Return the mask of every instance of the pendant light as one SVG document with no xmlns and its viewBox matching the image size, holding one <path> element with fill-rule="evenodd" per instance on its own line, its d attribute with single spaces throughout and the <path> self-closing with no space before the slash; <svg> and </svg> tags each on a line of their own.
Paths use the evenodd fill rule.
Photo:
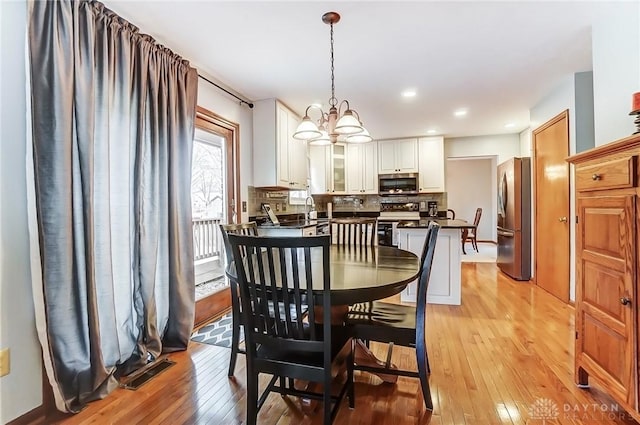
<svg viewBox="0 0 640 425">
<path fill-rule="evenodd" d="M 356 111 L 351 109 L 348 101 L 344 100 L 338 105 L 338 101 L 335 95 L 334 60 L 334 47 L 333 26 L 340 21 L 340 15 L 336 12 L 327 12 L 321 17 L 324 23 L 330 25 L 330 47 L 331 69 L 331 97 L 329 101 L 330 108 L 328 112 L 323 111 L 321 107 L 314 104 L 307 107 L 303 118 L 293 135 L 296 139 L 309 141 L 310 144 L 327 144 L 327 140 L 331 143 L 337 143 L 339 135 L 345 142 L 364 142 L 373 140 L 368 132 L 363 126 Z M 309 116 L 310 109 L 318 109 L 322 113 L 317 126 Z M 344 104 L 345 110 L 341 112 Z"/>
</svg>

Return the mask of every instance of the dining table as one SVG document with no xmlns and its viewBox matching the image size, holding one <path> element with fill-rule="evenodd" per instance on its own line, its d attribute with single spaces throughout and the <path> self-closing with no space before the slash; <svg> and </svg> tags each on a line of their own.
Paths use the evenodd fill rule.
<svg viewBox="0 0 640 425">
<path fill-rule="evenodd" d="M 345 306 L 382 299 L 398 294 L 411 282 L 417 278 L 420 270 L 420 260 L 416 254 L 391 246 L 356 246 L 330 245 L 330 261 L 331 303 L 335 306 Z M 319 277 L 323 270 L 322 263 L 322 252 L 318 249 L 311 249 L 312 268 L 313 278 L 313 291 L 323 292 L 323 280 Z M 232 262 L 226 272 L 230 277 L 235 278 L 235 268 Z M 318 262 L 317 267 L 312 264 Z"/>
<path fill-rule="evenodd" d="M 387 298 L 400 293 L 419 276 L 421 266 L 419 257 L 414 253 L 391 246 L 348 246 L 333 244 L 329 248 L 330 253 L 331 319 L 332 323 L 339 325 L 343 322 L 350 305 Z M 377 358 L 362 341 L 357 340 L 355 346 L 354 361 L 358 364 L 374 367 L 395 367 L 395 366 Z M 322 277 L 323 267 L 322 249 L 311 249 L 311 269 L 313 277 L 313 291 L 324 292 Z M 301 398 L 300 405 L 305 415 L 315 410 L 315 401 Z M 376 373 L 383 381 L 392 383 L 397 381 L 397 375 L 389 375 L 382 373 Z M 227 270 L 228 277 L 235 278 L 235 266 L 232 261 Z M 312 384 L 304 381 L 296 381 L 296 388 L 303 389 Z M 315 305 L 317 319 L 322 317 L 321 306 Z"/>
</svg>

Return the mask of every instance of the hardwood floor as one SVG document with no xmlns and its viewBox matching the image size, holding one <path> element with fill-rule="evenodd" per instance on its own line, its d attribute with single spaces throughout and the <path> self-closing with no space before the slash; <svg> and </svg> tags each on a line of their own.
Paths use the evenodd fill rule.
<svg viewBox="0 0 640 425">
<path fill-rule="evenodd" d="M 576 388 L 573 376 L 574 310 L 534 285 L 514 281 L 497 271 L 494 263 L 465 263 L 462 267 L 463 279 L 462 307 L 429 305 L 428 344 L 432 373 L 430 379 L 434 404 L 433 414 L 426 413 L 417 380 L 401 377 L 396 385 L 384 384 L 376 377 L 365 373 L 356 373 L 356 407 L 352 411 L 344 402 L 334 424 L 429 424 L 438 425 L 461 424 L 473 425 L 498 424 L 635 424 L 605 393 L 594 386 L 588 390 Z M 192 342 L 188 351 L 169 355 L 177 363 L 135 391 L 118 389 L 107 398 L 93 403 L 77 415 L 47 422 L 61 424 L 242 424 L 245 416 L 244 356 L 240 356 L 235 381 L 226 377 L 230 350 Z M 272 393 L 259 414 L 259 423 L 266 425 L 308 425 L 321 423 L 320 412 L 312 418 L 302 414 L 294 402 Z M 393 362 L 415 368 L 414 350 L 395 347 Z M 372 348 L 380 354 L 387 348 L 372 343 Z"/>
</svg>

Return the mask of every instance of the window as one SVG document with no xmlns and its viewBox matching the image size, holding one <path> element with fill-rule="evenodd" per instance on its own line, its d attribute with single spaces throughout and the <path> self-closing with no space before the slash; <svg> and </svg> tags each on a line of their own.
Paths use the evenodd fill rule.
<svg viewBox="0 0 640 425">
<path fill-rule="evenodd" d="M 289 191 L 289 204 L 292 205 L 304 205 L 306 200 L 309 195 L 307 190 L 298 190 L 294 191 Z"/>
</svg>

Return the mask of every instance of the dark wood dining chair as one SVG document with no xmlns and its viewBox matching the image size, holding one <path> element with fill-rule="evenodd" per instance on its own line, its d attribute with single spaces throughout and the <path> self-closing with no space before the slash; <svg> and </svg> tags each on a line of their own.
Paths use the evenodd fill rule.
<svg viewBox="0 0 640 425">
<path fill-rule="evenodd" d="M 480 221 L 482 213 L 482 208 L 478 207 L 476 210 L 473 223 L 474 227 L 469 229 L 463 229 L 462 234 L 462 250 L 464 254 L 466 254 L 465 249 L 465 245 L 467 241 L 471 241 L 473 249 L 477 252 L 479 252 L 477 241 L 477 227 Z"/>
<path fill-rule="evenodd" d="M 246 341 L 247 375 L 247 424 L 254 425 L 257 421 L 257 414 L 270 392 L 323 401 L 323 424 L 328 425 L 333 422 L 344 396 L 348 395 L 350 407 L 354 407 L 353 390 L 353 356 L 351 340 L 343 326 L 332 327 L 331 314 L 330 239 L 328 235 L 304 237 L 264 237 L 244 236 L 229 234 L 228 238 L 232 249 L 240 294 Z M 336 394 L 332 394 L 332 367 L 339 353 L 347 358 L 347 376 Z M 322 383 L 322 392 L 298 389 L 291 383 L 293 379 Z M 258 390 L 258 377 L 260 373 L 271 374 L 272 378 L 260 396 Z M 309 308 L 305 321 L 300 311 L 307 305 L 320 308 Z M 283 302 L 284 309 L 272 308 L 276 302 Z M 299 311 L 296 316 L 292 318 L 291 311 Z M 314 284 L 322 289 L 311 290 Z"/>
<path fill-rule="evenodd" d="M 330 220 L 330 231 L 332 244 L 355 247 L 364 247 L 368 246 L 372 247 L 377 245 L 377 218 L 353 218 L 335 218 Z"/>
<path fill-rule="evenodd" d="M 241 306 L 239 299 L 239 292 L 237 282 L 233 277 L 229 277 L 231 295 L 232 311 L 232 332 L 231 353 L 228 374 L 229 377 L 233 377 L 238 353 L 242 354 L 246 354 L 245 350 L 240 347 L 240 332 L 242 324 Z M 228 234 L 252 235 L 256 236 L 258 235 L 256 222 L 249 222 L 237 224 L 220 224 L 220 228 L 222 235 L 225 252 L 226 265 L 231 264 L 233 257 L 228 239 Z"/>
<path fill-rule="evenodd" d="M 385 343 L 390 343 L 385 367 L 355 365 L 355 369 L 376 373 L 404 376 L 419 378 L 426 408 L 433 411 L 433 406 L 428 379 L 430 372 L 430 367 L 427 353 L 425 329 L 426 323 L 427 292 L 438 233 L 440 226 L 433 221 L 428 226 L 421 256 L 421 267 L 419 275 L 416 306 L 399 305 L 380 301 L 375 301 L 371 303 L 362 303 L 352 306 L 347 316 L 346 325 L 354 338 Z M 401 370 L 391 367 L 393 344 L 415 348 L 418 371 Z"/>
</svg>

